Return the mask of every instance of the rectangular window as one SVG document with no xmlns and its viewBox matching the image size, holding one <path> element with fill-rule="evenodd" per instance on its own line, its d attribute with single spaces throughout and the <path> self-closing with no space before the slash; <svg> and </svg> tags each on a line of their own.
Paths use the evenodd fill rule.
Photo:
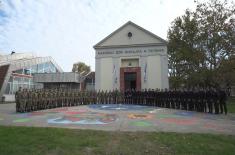
<svg viewBox="0 0 235 155">
<path fill-rule="evenodd" d="M 139 67 L 139 59 L 133 58 L 129 58 L 131 59 L 122 59 L 121 62 L 121 67 Z"/>
</svg>

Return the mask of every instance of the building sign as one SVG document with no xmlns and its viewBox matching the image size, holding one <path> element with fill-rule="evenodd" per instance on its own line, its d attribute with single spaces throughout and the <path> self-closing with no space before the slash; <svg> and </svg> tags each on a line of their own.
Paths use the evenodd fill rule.
<svg viewBox="0 0 235 155">
<path fill-rule="evenodd" d="M 147 49 L 147 48 L 145 49 L 123 49 L 119 50 L 121 49 L 113 50 L 100 50 L 96 52 L 96 56 L 99 57 L 112 56 L 116 56 L 133 55 L 154 55 L 161 54 L 165 52 L 165 49 L 163 48 L 151 48 Z"/>
</svg>

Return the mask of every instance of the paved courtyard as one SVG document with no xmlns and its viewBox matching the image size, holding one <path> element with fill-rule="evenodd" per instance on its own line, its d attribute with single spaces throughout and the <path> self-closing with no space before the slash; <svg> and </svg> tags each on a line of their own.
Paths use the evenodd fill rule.
<svg viewBox="0 0 235 155">
<path fill-rule="evenodd" d="M 132 105 L 114 105 L 110 104 L 106 105 L 91 105 L 72 107 L 67 107 L 38 111 L 27 113 L 15 113 L 15 104 L 0 104 L 0 125 L 21 126 L 53 127 L 85 129 L 120 131 L 143 131 L 182 132 L 186 133 L 191 132 L 198 133 L 202 133 L 235 134 L 235 114 L 222 115 L 224 114 L 219 115 L 202 113 L 187 111 L 144 106 Z"/>
</svg>

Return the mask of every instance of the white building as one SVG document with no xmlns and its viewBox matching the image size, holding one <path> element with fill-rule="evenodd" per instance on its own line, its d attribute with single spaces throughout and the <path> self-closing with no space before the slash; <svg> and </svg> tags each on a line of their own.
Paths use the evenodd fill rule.
<svg viewBox="0 0 235 155">
<path fill-rule="evenodd" d="M 95 86 L 96 90 L 110 90 L 117 89 L 122 90 L 131 89 L 135 89 L 139 90 L 144 89 L 154 89 L 158 88 L 160 89 L 169 88 L 168 75 L 168 67 L 167 46 L 167 42 L 163 39 L 139 26 L 129 21 L 121 27 L 112 33 L 94 46 L 94 48 L 96 51 L 96 67 Z"/>
</svg>

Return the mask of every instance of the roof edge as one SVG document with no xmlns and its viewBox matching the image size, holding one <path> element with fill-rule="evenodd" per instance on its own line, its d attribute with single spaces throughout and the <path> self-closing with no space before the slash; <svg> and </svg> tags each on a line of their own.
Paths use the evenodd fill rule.
<svg viewBox="0 0 235 155">
<path fill-rule="evenodd" d="M 154 37 L 157 39 L 161 40 L 163 43 L 167 44 L 167 41 L 153 33 L 134 23 L 131 21 L 129 21 L 123 25 L 110 34 L 99 42 L 92 47 L 95 49 L 98 47 L 103 47 L 99 45 L 101 44 L 112 36 L 119 31 L 129 24 L 130 24 L 145 32 Z"/>
<path fill-rule="evenodd" d="M 98 46 L 93 48 L 96 49 L 100 49 L 115 48 L 120 48 L 135 47 L 140 47 L 155 46 L 167 46 L 167 44 L 165 43 L 150 43 L 148 44 L 139 44 L 125 45 L 118 45 L 104 46 Z"/>
</svg>

